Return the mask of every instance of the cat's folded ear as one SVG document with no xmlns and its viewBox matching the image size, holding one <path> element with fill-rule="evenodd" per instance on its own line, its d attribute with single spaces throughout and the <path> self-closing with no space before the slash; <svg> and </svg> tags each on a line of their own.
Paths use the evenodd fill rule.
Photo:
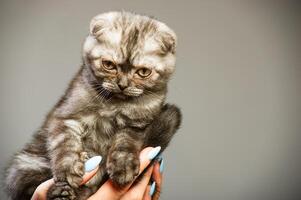
<svg viewBox="0 0 301 200">
<path fill-rule="evenodd" d="M 103 33 L 104 28 L 106 23 L 104 19 L 99 18 L 97 15 L 96 17 L 95 17 L 91 20 L 90 27 L 90 34 L 96 37 L 98 37 L 102 35 Z"/>
<path fill-rule="evenodd" d="M 103 29 L 103 22 L 101 21 L 92 21 L 90 25 L 90 34 L 94 35 L 95 36 L 100 34 L 102 29 Z"/>
<path fill-rule="evenodd" d="M 160 43 L 161 49 L 164 53 L 170 53 L 174 54 L 176 51 L 177 41 L 177 37 L 174 31 L 166 25 L 164 23 L 160 22 L 158 27 L 159 31 L 159 34 L 157 38 L 157 41 Z"/>
<path fill-rule="evenodd" d="M 104 13 L 96 16 L 92 18 L 91 22 L 90 23 L 90 34 L 96 37 L 98 37 L 102 35 L 104 33 L 105 29 L 109 27 L 110 25 L 118 15 L 118 13 L 116 12 L 107 12 L 109 13 Z"/>
</svg>

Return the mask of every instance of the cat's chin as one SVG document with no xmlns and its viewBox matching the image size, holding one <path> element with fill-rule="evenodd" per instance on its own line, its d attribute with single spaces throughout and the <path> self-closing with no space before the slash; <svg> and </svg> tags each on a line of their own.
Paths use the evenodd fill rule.
<svg viewBox="0 0 301 200">
<path fill-rule="evenodd" d="M 118 99 L 125 100 L 130 100 L 136 98 L 138 98 L 140 95 L 139 96 L 135 95 L 136 96 L 132 95 L 128 95 L 123 93 L 115 93 L 113 96 Z"/>
<path fill-rule="evenodd" d="M 123 99 L 124 100 L 128 98 L 128 96 L 121 93 L 116 93 L 114 96 L 119 99 Z"/>
</svg>

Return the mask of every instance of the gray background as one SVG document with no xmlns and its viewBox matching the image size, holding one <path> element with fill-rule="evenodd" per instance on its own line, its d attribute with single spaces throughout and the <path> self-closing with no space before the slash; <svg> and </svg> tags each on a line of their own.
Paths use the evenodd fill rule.
<svg viewBox="0 0 301 200">
<path fill-rule="evenodd" d="M 41 124 L 45 115 L 57 101 L 81 63 L 81 45 L 88 32 L 88 25 L 91 18 L 98 13 L 113 10 L 126 10 L 155 16 L 166 23 L 176 31 L 179 40 L 178 51 L 177 71 L 170 84 L 169 101 L 178 104 L 182 109 L 184 116 L 183 126 L 165 153 L 164 189 L 161 199 L 232 200 L 301 199 L 297 190 L 301 188 L 300 159 L 301 98 L 300 91 L 300 2 L 284 1 L 202 1 L 99 1 L 37 1 L 1 1 L 0 6 L 0 102 L 0 135 L 0 168 L 4 167 L 9 157 L 20 148 L 30 139 L 31 135 Z M 0 199 L 6 199 L 2 192 Z"/>
</svg>

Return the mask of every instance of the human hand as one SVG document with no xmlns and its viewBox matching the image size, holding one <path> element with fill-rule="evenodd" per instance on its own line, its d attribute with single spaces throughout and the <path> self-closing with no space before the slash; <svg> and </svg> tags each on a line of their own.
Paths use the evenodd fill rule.
<svg viewBox="0 0 301 200">
<path fill-rule="evenodd" d="M 160 164 L 156 161 L 153 165 L 149 167 L 139 182 L 135 183 L 131 183 L 127 185 L 122 189 L 115 186 L 111 180 L 109 180 L 103 185 L 99 189 L 95 194 L 91 196 L 88 200 L 100 200 L 98 199 L 107 200 L 151 200 L 151 199 L 155 200 L 159 199 L 159 193 L 161 189 L 162 181 L 163 160 L 161 160 L 161 171 L 160 168 Z M 139 174 L 149 165 L 152 160 L 159 152 L 160 148 L 147 147 L 141 151 L 140 156 L 140 169 Z M 155 183 L 148 185 L 149 182 L 152 176 L 153 177 Z"/>
<path fill-rule="evenodd" d="M 95 194 L 91 196 L 88 200 L 96 200 L 100 199 L 105 200 L 132 200 L 136 199 L 143 200 L 155 200 L 159 199 L 160 189 L 161 191 L 162 180 L 163 160 L 156 161 L 152 166 L 150 166 L 147 170 L 141 179 L 136 183 L 131 183 L 122 188 L 116 187 L 111 180 L 106 181 L 98 190 Z M 141 151 L 140 156 L 140 170 L 139 174 L 149 165 L 151 161 L 159 152 L 160 148 L 147 147 Z M 53 178 L 49 180 L 44 182 L 38 186 L 32 197 L 32 200 L 46 200 L 47 191 L 54 183 Z M 82 184 L 83 184 L 90 180 L 98 171 L 98 167 L 89 172 L 84 175 Z M 153 180 L 154 180 L 150 186 L 148 184 L 152 176 Z"/>
<path fill-rule="evenodd" d="M 46 200 L 47 198 L 47 192 L 49 189 L 54 183 L 54 179 L 52 178 L 40 184 L 36 189 L 31 199 L 32 200 Z M 83 180 L 81 184 L 82 185 L 90 180 L 97 172 L 99 168 L 100 167 L 98 167 L 101 161 L 101 156 L 100 156 L 91 157 L 94 159 L 89 159 L 86 163 L 86 166 L 88 163 L 88 168 L 93 168 L 88 170 L 90 172 L 85 173 L 84 177 L 83 175 Z M 88 161 L 93 161 L 91 162 L 87 163 L 89 162 Z"/>
</svg>

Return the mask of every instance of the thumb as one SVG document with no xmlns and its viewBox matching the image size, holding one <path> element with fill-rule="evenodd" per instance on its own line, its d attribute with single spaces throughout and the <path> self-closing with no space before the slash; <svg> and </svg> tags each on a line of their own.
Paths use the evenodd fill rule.
<svg viewBox="0 0 301 200">
<path fill-rule="evenodd" d="M 86 173 L 84 174 L 83 179 L 80 185 L 82 185 L 89 181 L 97 172 L 99 168 L 99 165 L 102 159 L 102 157 L 100 156 L 95 156 L 91 158 L 85 162 L 85 169 Z"/>
</svg>

